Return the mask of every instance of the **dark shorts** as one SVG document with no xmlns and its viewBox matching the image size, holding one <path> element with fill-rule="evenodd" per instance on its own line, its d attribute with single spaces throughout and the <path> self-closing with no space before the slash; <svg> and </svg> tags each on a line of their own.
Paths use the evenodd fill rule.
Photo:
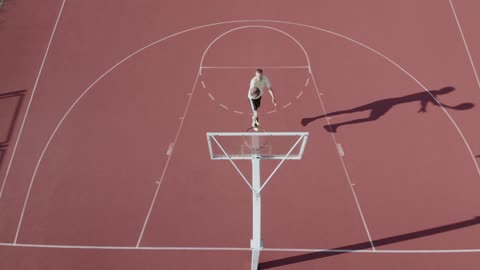
<svg viewBox="0 0 480 270">
<path fill-rule="evenodd" d="M 253 111 L 255 111 L 260 107 L 261 103 L 261 99 L 262 97 L 257 98 L 259 99 L 249 99 L 250 104 Z"/>
</svg>

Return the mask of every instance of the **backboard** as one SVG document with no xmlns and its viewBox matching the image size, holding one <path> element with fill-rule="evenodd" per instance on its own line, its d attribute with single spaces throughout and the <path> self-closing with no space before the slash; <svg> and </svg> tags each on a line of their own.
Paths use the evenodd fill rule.
<svg viewBox="0 0 480 270">
<path fill-rule="evenodd" d="M 210 156 L 214 160 L 240 160 L 263 159 L 294 160 L 300 160 L 303 155 L 308 136 L 308 132 L 263 132 L 211 132 L 207 133 L 207 138 Z"/>
</svg>

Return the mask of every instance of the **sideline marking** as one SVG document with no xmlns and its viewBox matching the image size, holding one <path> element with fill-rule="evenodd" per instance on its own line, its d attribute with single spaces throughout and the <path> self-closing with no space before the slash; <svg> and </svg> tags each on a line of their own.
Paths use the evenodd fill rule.
<svg viewBox="0 0 480 270">
<path fill-rule="evenodd" d="M 208 95 L 214 102 L 215 100 L 214 96 L 210 93 L 208 93 Z"/>
<path fill-rule="evenodd" d="M 281 107 L 283 108 L 286 108 L 290 106 L 292 103 L 293 102 L 290 102 L 285 105 Z"/>
<path fill-rule="evenodd" d="M 273 111 L 268 111 L 267 114 L 271 114 L 276 112 L 278 110 L 271 110 Z"/>
<path fill-rule="evenodd" d="M 229 110 L 229 108 L 223 104 L 220 103 L 219 106 L 223 107 L 224 109 Z"/>
<path fill-rule="evenodd" d="M 18 144 L 23 132 L 27 117 L 30 111 L 30 109 L 41 75 L 53 40 L 59 21 L 63 11 L 64 5 L 66 0 L 63 0 L 55 23 L 46 49 L 36 78 L 24 116 L 18 133 L 8 165 L 6 171 L 0 191 L 0 198 L 2 198 L 4 189 L 8 178 L 13 160 L 15 156 Z M 17 235 L 15 239 L 16 242 Z"/>
<path fill-rule="evenodd" d="M 203 88 L 206 89 L 206 87 L 204 81 L 202 79 L 201 83 Z"/>
<path fill-rule="evenodd" d="M 240 111 L 234 110 L 232 111 L 235 113 L 239 114 L 243 114 L 245 113 Z"/>
<path fill-rule="evenodd" d="M 480 82 L 475 65 L 473 60 L 468 46 L 462 29 L 458 18 L 453 4 L 452 0 L 449 0 L 450 5 L 457 24 L 458 28 L 464 44 L 468 57 L 474 73 L 476 79 L 477 85 L 480 89 Z"/>
</svg>

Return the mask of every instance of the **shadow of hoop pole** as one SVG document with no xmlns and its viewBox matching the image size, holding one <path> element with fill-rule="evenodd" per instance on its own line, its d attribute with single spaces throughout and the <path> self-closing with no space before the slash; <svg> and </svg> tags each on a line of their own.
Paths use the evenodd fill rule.
<svg viewBox="0 0 480 270">
<path fill-rule="evenodd" d="M 314 260 L 350 253 L 348 250 L 363 250 L 372 248 L 370 241 L 356 244 L 339 247 L 329 251 L 319 252 L 315 252 L 279 259 L 260 263 L 258 269 L 267 269 Z M 380 239 L 373 241 L 374 246 L 378 247 L 400 242 L 426 237 L 438 234 L 473 226 L 480 224 L 480 217 L 477 216 L 471 219 L 459 222 L 436 227 L 418 231 L 399 235 Z"/>
</svg>

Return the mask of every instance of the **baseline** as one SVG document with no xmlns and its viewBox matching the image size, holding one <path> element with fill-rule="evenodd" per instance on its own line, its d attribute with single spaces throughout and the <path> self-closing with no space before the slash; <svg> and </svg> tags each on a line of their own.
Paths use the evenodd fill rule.
<svg viewBox="0 0 480 270">
<path fill-rule="evenodd" d="M 88 246 L 56 245 L 25 244 L 0 243 L 0 247 L 15 247 L 32 248 L 55 249 L 79 249 L 102 250 L 144 250 L 167 251 L 251 251 L 251 248 L 243 247 L 180 247 L 182 246 L 174 247 L 149 247 L 145 246 L 141 247 L 129 246 Z M 380 254 L 404 254 L 408 253 L 412 254 L 433 254 L 456 253 L 480 253 L 480 249 L 450 249 L 428 250 L 414 249 L 410 250 L 377 250 L 365 249 L 361 250 L 349 249 L 312 249 L 290 248 L 263 248 L 262 251 L 277 252 L 306 252 L 329 253 L 357 253 Z"/>
</svg>

